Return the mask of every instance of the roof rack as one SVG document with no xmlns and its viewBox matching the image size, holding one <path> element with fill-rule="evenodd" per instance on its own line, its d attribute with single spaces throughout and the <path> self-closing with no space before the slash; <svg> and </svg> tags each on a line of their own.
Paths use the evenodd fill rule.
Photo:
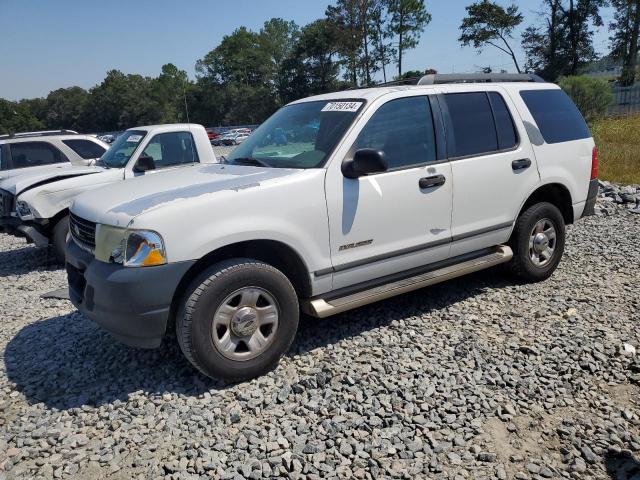
<svg viewBox="0 0 640 480">
<path fill-rule="evenodd" d="M 529 82 L 544 83 L 543 79 L 537 75 L 530 74 L 490 73 L 488 74 L 440 74 L 426 75 L 420 78 L 416 85 L 430 85 L 439 84 L 462 83 L 488 83 L 511 82 Z"/>
<path fill-rule="evenodd" d="M 0 139 L 20 138 L 39 137 L 43 136 L 64 135 L 76 135 L 79 133 L 76 131 L 65 129 L 60 130 L 35 131 L 33 132 L 18 132 L 10 134 L 6 134 L 0 135 Z"/>
<path fill-rule="evenodd" d="M 477 73 L 479 74 L 432 74 L 416 77 L 411 77 L 402 79 L 358 88 L 370 88 L 394 86 L 405 86 L 428 85 L 462 83 L 488 83 L 511 82 L 529 82 L 544 83 L 545 81 L 537 75 L 533 74 L 511 74 L 507 73 L 487 74 Z"/>
</svg>

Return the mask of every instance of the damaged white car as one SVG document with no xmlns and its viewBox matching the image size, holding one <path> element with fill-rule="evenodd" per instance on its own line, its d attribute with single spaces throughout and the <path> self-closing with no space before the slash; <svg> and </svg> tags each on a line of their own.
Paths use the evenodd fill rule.
<svg viewBox="0 0 640 480">
<path fill-rule="evenodd" d="M 53 245 L 57 259 L 64 262 L 66 244 L 69 228 L 69 207 L 73 199 L 79 194 L 102 186 L 145 175 L 201 163 L 212 163 L 217 161 L 203 126 L 194 124 L 171 124 L 137 127 L 123 133 L 92 167 L 78 167 L 31 173 L 10 178 L 0 182 L 0 204 L 4 209 L 0 218 L 0 227 L 6 232 L 26 239 L 37 246 Z"/>
</svg>

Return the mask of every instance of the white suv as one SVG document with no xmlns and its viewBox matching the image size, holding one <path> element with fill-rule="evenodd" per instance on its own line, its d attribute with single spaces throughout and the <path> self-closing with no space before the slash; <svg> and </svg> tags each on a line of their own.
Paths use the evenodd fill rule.
<svg viewBox="0 0 640 480">
<path fill-rule="evenodd" d="M 228 156 L 225 163 L 177 172 L 171 176 L 141 178 L 81 195 L 70 208 L 81 234 L 68 242 L 67 269 L 71 298 L 80 311 L 129 345 L 157 348 L 169 326 L 175 324 L 181 350 L 193 365 L 206 375 L 236 380 L 254 377 L 273 367 L 295 339 L 300 310 L 317 317 L 324 317 L 504 262 L 524 282 L 548 279 L 560 262 L 565 242 L 565 225 L 593 212 L 597 189 L 597 152 L 587 125 L 571 100 L 556 86 L 527 75 L 490 76 L 427 76 L 412 86 L 396 85 L 326 94 L 297 101 L 279 110 Z M 81 238 L 93 238 L 90 250 Z"/>
<path fill-rule="evenodd" d="M 54 130 L 50 131 L 15 133 L 8 135 L 0 135 L 0 179 L 35 171 L 45 170 L 55 166 L 73 165 L 78 166 L 93 164 L 110 146 L 92 135 L 82 135 L 70 130 Z"/>
</svg>

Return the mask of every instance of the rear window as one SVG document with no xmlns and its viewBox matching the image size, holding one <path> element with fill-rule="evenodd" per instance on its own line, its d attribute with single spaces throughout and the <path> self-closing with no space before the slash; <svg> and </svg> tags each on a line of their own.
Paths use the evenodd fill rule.
<svg viewBox="0 0 640 480">
<path fill-rule="evenodd" d="M 550 90 L 523 90 L 520 94 L 532 115 L 546 143 L 551 144 L 572 141 L 591 137 L 587 124 L 578 109 L 565 92 L 559 89 Z"/>
<path fill-rule="evenodd" d="M 71 140 L 63 140 L 63 143 L 69 147 L 83 159 L 96 159 L 101 157 L 106 150 L 105 148 L 98 144 L 89 140 L 77 139 Z"/>
</svg>

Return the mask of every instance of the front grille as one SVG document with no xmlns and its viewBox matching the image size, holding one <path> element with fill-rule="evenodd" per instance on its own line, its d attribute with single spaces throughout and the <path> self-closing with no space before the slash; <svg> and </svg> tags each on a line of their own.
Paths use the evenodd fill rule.
<svg viewBox="0 0 640 480">
<path fill-rule="evenodd" d="M 95 248 L 95 241 L 96 223 L 83 219 L 71 213 L 70 216 L 70 223 L 69 228 L 73 239 L 82 247 L 88 248 L 93 251 Z"/>
<path fill-rule="evenodd" d="M 11 214 L 15 209 L 15 199 L 13 195 L 9 192 L 4 190 L 0 190 L 0 216 L 11 216 Z"/>
</svg>

